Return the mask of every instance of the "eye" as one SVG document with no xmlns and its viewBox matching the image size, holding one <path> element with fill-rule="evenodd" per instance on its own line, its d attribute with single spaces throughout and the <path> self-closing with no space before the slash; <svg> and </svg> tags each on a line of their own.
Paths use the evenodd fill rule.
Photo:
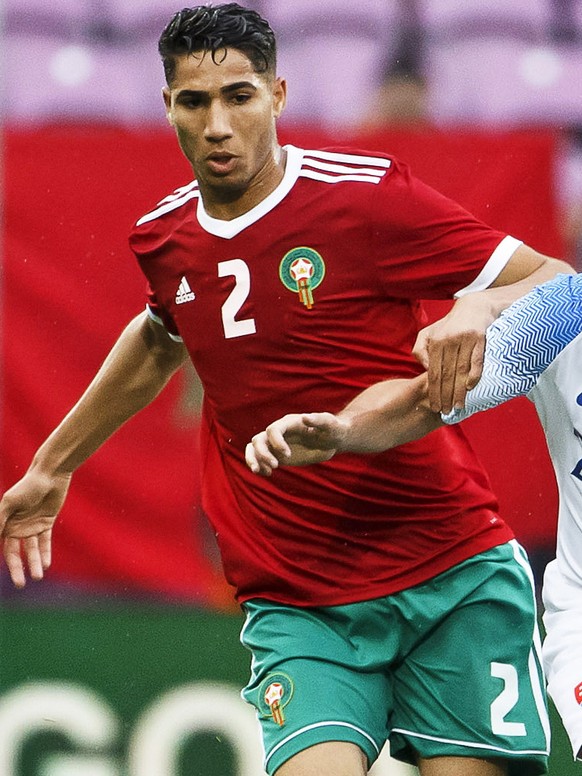
<svg viewBox="0 0 582 776">
<path fill-rule="evenodd" d="M 231 101 L 235 104 L 240 105 L 244 104 L 250 100 L 252 95 L 248 93 L 240 92 L 242 93 L 237 93 L 232 96 Z"/>
<path fill-rule="evenodd" d="M 187 109 L 195 109 L 201 106 L 202 102 L 202 98 L 198 96 L 194 95 L 184 95 L 178 98 L 177 103 L 180 107 L 183 107 Z"/>
</svg>

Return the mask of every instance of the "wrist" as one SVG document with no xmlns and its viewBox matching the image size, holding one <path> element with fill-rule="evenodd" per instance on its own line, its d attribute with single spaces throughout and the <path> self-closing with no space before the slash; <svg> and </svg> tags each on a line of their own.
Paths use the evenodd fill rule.
<svg viewBox="0 0 582 776">
<path fill-rule="evenodd" d="M 43 445 L 36 453 L 31 463 L 30 470 L 42 475 L 53 478 L 63 478 L 70 479 L 74 471 L 75 467 L 71 466 L 67 456 L 61 453 L 48 449 Z"/>
<path fill-rule="evenodd" d="M 489 314 L 496 318 L 503 308 L 507 294 L 506 287 L 498 287 L 496 288 L 490 287 L 486 289 L 465 294 L 457 299 L 454 306 L 467 306 L 472 309 L 476 308 L 482 311 L 485 315 Z"/>
<path fill-rule="evenodd" d="M 348 413 L 344 414 L 340 413 L 336 416 L 337 420 L 337 425 L 334 437 L 334 441 L 335 453 L 350 452 L 350 442 L 354 427 L 353 417 Z"/>
</svg>

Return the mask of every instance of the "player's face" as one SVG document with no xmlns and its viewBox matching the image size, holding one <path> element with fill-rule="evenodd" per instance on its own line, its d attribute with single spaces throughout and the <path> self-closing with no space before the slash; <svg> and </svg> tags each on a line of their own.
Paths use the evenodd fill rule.
<svg viewBox="0 0 582 776">
<path fill-rule="evenodd" d="M 167 115 L 177 134 L 181 148 L 193 167 L 200 186 L 205 206 L 236 201 L 244 193 L 246 207 L 254 205 L 253 196 L 258 202 L 280 182 L 281 170 L 277 163 L 278 148 L 275 123 L 284 106 L 286 89 L 284 81 L 255 72 L 249 59 L 237 49 L 225 49 L 224 58 L 219 54 L 214 62 L 211 55 L 200 52 L 178 57 L 175 77 L 164 93 Z"/>
</svg>

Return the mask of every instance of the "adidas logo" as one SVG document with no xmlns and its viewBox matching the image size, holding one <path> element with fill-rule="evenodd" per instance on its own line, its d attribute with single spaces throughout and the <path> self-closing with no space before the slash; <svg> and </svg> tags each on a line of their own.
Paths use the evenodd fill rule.
<svg viewBox="0 0 582 776">
<path fill-rule="evenodd" d="M 195 300 L 195 293 L 191 289 L 187 280 L 185 276 L 183 276 L 180 283 L 175 299 L 175 303 L 179 305 L 188 302 Z"/>
</svg>

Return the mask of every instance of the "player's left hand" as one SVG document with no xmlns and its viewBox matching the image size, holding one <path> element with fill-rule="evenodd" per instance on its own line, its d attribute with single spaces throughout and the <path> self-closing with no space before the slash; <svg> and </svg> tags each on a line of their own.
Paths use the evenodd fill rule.
<svg viewBox="0 0 582 776">
<path fill-rule="evenodd" d="M 454 407 L 463 408 L 467 391 L 476 385 L 481 376 L 485 347 L 485 331 L 495 317 L 486 297 L 473 293 L 459 299 L 446 316 L 420 331 L 413 349 L 414 354 L 428 372 L 428 394 L 431 411 L 449 413 Z"/>
<path fill-rule="evenodd" d="M 270 424 L 265 430 L 255 435 L 246 447 L 245 456 L 246 462 L 252 472 L 266 476 L 270 476 L 274 470 L 281 465 L 292 466 L 304 466 L 327 461 L 336 453 L 345 433 L 346 424 L 336 416 L 329 412 L 318 413 L 288 414 Z"/>
</svg>

